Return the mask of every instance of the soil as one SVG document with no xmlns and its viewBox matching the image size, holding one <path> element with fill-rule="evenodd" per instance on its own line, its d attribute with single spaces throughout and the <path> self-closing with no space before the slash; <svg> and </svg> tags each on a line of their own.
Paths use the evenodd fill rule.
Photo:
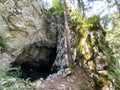
<svg viewBox="0 0 120 90">
<path fill-rule="evenodd" d="M 37 82 L 36 89 L 39 90 L 95 90 L 94 85 L 92 79 L 87 77 L 79 66 L 76 66 L 74 69 L 74 73 L 72 74 L 67 76 L 57 75 L 53 77 L 49 80 L 46 80 L 42 82 L 38 80 Z"/>
</svg>

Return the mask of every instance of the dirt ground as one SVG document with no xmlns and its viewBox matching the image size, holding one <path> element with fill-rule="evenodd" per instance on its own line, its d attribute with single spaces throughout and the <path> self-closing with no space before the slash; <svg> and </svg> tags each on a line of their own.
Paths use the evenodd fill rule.
<svg viewBox="0 0 120 90">
<path fill-rule="evenodd" d="M 92 79 L 88 78 L 80 68 L 81 67 L 77 66 L 74 68 L 74 73 L 70 75 L 64 77 L 61 75 L 57 75 L 49 80 L 46 80 L 42 82 L 41 81 L 37 81 L 36 89 L 39 90 L 95 90 L 94 88 L 94 84 L 92 83 Z"/>
</svg>

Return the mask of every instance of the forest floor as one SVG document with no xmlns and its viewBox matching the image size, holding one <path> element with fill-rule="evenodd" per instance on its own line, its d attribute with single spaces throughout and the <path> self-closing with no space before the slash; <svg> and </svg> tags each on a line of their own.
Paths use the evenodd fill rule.
<svg viewBox="0 0 120 90">
<path fill-rule="evenodd" d="M 94 87 L 94 86 L 91 79 L 87 77 L 84 73 L 80 68 L 81 67 L 77 66 L 74 68 L 74 73 L 70 75 L 64 77 L 61 75 L 57 75 L 50 79 L 51 80 L 46 80 L 42 82 L 39 81 L 38 79 L 37 84 L 36 86 L 37 90 L 95 90 Z"/>
<path fill-rule="evenodd" d="M 46 79 L 41 78 L 32 82 L 26 80 L 18 79 L 14 77 L 13 78 L 11 77 L 7 77 L 7 75 L 5 79 L 5 77 L 1 77 L 0 80 L 0 90 L 97 90 L 95 89 L 94 89 L 94 85 L 92 79 L 87 77 L 80 67 L 81 66 L 76 65 L 72 70 L 71 68 L 71 73 L 67 74 L 64 77 L 64 75 L 57 72 L 57 73 L 50 74 Z"/>
</svg>

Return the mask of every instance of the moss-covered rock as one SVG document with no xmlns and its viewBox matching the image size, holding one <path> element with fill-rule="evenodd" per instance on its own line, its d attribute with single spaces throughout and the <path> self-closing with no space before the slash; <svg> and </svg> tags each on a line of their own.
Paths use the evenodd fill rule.
<svg viewBox="0 0 120 90">
<path fill-rule="evenodd" d="M 73 27 L 75 34 L 75 41 L 72 42 L 74 42 L 74 46 L 78 47 L 78 52 L 80 57 L 79 58 L 79 62 L 81 66 L 89 75 L 91 77 L 92 77 L 96 85 L 96 89 L 99 90 L 112 90 L 110 89 L 115 87 L 112 85 L 113 81 L 111 77 L 110 79 L 108 72 L 107 74 L 107 69 L 110 64 L 110 63 L 112 59 L 111 55 L 111 51 L 108 46 L 105 40 L 105 32 L 101 26 L 99 22 L 100 18 L 98 16 L 94 16 L 92 17 L 91 17 L 86 20 L 78 19 L 82 21 L 77 21 Z M 81 17 L 77 17 L 76 19 L 80 18 Z M 72 20 L 74 21 L 73 18 Z M 115 89 L 112 89 L 113 90 Z"/>
</svg>

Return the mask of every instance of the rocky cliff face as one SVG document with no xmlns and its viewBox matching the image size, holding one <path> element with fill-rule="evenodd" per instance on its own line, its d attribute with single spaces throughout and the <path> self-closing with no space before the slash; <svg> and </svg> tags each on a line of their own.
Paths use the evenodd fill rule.
<svg viewBox="0 0 120 90">
<path fill-rule="evenodd" d="M 18 65 L 18 64 L 22 65 L 23 62 L 32 63 L 36 64 L 31 66 L 37 68 L 41 66 L 36 63 L 41 62 L 43 62 L 45 65 L 46 67 L 46 64 L 51 63 L 50 61 L 50 57 L 53 58 L 55 58 L 56 51 L 56 30 L 51 27 L 50 25 L 48 29 L 46 28 L 48 24 L 45 24 L 45 17 L 43 12 L 42 11 L 42 4 L 37 0 L 1 0 L 0 3 L 0 32 L 2 36 L 3 34 L 6 39 L 7 48 L 7 52 L 2 52 L 0 55 L 0 65 L 7 66 L 9 66 L 11 62 L 14 62 L 14 65 Z"/>
<path fill-rule="evenodd" d="M 32 73 L 38 72 L 50 72 L 52 68 L 52 70 L 62 70 L 58 72 L 58 73 L 62 73 L 62 72 L 70 74 L 71 72 L 63 70 L 63 68 L 66 68 L 68 62 L 67 61 L 66 57 L 65 44 L 64 25 L 64 20 L 62 16 L 61 17 L 57 15 L 52 15 L 52 9 L 47 12 L 43 11 L 42 4 L 38 1 L 40 0 L 0 0 L 0 41 L 1 39 L 0 46 L 0 66 L 21 66 L 21 69 L 23 69 L 23 72 L 28 73 L 28 76 L 33 77 L 29 75 L 31 74 L 31 72 L 34 77 L 36 76 Z M 111 61 L 111 51 L 107 45 L 105 41 L 105 33 L 98 22 L 94 22 L 89 24 L 91 25 L 86 25 L 86 23 L 81 22 L 82 20 L 77 21 L 77 17 L 72 23 L 73 27 L 72 30 L 74 31 L 75 39 L 72 41 L 77 42 L 75 48 L 78 47 L 78 57 L 75 61 L 79 63 L 79 64 L 83 69 L 83 70 L 87 72 L 86 74 L 93 79 L 95 83 L 97 88 L 100 90 L 113 90 L 115 89 L 113 85 L 112 79 L 107 72 L 107 69 Z M 82 73 L 79 73 L 78 77 Z M 76 69 L 79 70 L 81 69 Z"/>
<path fill-rule="evenodd" d="M 94 16 L 87 19 L 89 20 L 86 20 L 86 23 L 82 23 L 82 20 L 77 23 L 75 27 L 76 28 L 75 30 L 76 36 L 75 34 L 74 44 L 75 42 L 78 48 L 78 57 L 77 62 L 78 60 L 79 64 L 84 70 L 89 77 L 93 78 L 97 90 L 115 90 L 114 83 L 114 79 L 109 75 L 108 71 L 107 71 L 109 67 L 112 62 L 112 50 L 108 47 L 108 43 L 105 41 L 105 37 L 106 33 L 101 26 L 99 22 L 100 22 L 100 20 L 98 16 Z"/>
</svg>

